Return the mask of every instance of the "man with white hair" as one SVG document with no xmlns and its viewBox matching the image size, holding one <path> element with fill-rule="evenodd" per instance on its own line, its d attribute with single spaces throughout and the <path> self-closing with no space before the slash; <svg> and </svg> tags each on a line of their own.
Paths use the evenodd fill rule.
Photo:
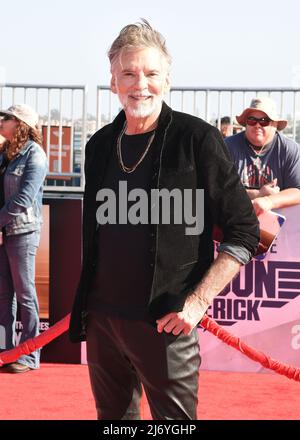
<svg viewBox="0 0 300 440">
<path fill-rule="evenodd" d="M 250 106 L 243 111 L 241 115 L 236 117 L 238 123 L 246 127 L 245 131 L 227 138 L 225 140 L 233 160 L 237 167 L 241 180 L 253 202 L 257 215 L 272 209 L 276 209 L 295 205 L 300 203 L 300 148 L 298 144 L 285 136 L 280 132 L 287 126 L 287 121 L 279 118 L 274 101 L 268 97 L 257 97 L 251 101 Z"/>
<path fill-rule="evenodd" d="M 70 326 L 70 338 L 75 342 L 86 339 L 89 371 L 99 419 L 138 419 L 140 415 L 140 398 L 143 384 L 154 420 L 184 420 L 197 418 L 198 379 L 200 362 L 197 326 L 214 298 L 238 272 L 241 264 L 247 263 L 257 248 L 259 234 L 257 219 L 250 201 L 231 162 L 219 130 L 198 118 L 174 111 L 163 102 L 163 95 L 169 88 L 170 57 L 167 51 L 164 38 L 144 21 L 124 27 L 108 51 L 111 67 L 111 90 L 119 96 L 123 109 L 112 123 L 95 133 L 86 146 L 84 207 L 83 212 L 83 260 L 81 277 L 73 308 Z M 174 204 L 151 198 L 158 191 L 182 195 L 200 189 L 204 192 L 203 204 L 198 211 L 194 197 L 190 204 L 183 202 L 176 211 Z M 224 231 L 224 239 L 215 262 L 212 232 L 214 222 Z M 188 219 L 196 210 L 196 220 L 203 215 L 203 229 L 189 236 Z M 116 202 L 118 213 L 111 211 L 109 203 L 101 198 L 104 190 Z M 165 222 L 160 215 L 151 217 L 160 204 L 163 215 L 170 214 L 171 221 Z M 136 194 L 148 195 L 152 202 L 138 205 Z M 178 223 L 174 216 L 182 213 L 182 207 L 187 215 Z M 105 205 L 108 211 L 107 222 L 102 222 Z M 138 210 L 142 212 L 139 223 L 135 221 Z"/>
</svg>

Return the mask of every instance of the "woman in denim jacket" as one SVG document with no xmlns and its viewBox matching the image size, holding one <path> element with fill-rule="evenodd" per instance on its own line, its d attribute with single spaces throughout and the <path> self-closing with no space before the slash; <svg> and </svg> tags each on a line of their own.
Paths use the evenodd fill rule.
<svg viewBox="0 0 300 440">
<path fill-rule="evenodd" d="M 43 184 L 47 171 L 47 158 L 41 146 L 41 137 L 38 131 L 38 115 L 33 109 L 25 104 L 11 106 L 8 110 L 0 111 L 0 133 L 6 140 L 0 148 L 0 351 L 13 348 L 16 344 L 16 334 L 15 330 L 17 303 L 18 302 L 21 314 L 22 330 L 21 342 L 34 337 L 39 334 L 39 313 L 37 297 L 35 286 L 35 256 L 39 242 L 42 219 L 42 198 Z M 39 368 L 40 351 L 38 350 L 29 355 L 23 355 L 16 362 L 6 366 L 6 370 L 12 373 L 20 373 Z"/>
</svg>

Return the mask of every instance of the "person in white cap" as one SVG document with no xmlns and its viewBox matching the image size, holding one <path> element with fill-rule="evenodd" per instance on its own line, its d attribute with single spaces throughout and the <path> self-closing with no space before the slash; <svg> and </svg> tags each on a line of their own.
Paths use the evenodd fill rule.
<svg viewBox="0 0 300 440">
<path fill-rule="evenodd" d="M 39 334 L 39 320 L 38 303 L 35 285 L 35 255 L 39 242 L 42 219 L 42 198 L 43 184 L 47 171 L 47 158 L 41 146 L 42 140 L 38 130 L 38 114 L 29 106 L 22 104 L 12 106 L 5 110 L 0 110 L 0 134 L 6 139 L 0 148 L 0 331 L 0 351 L 11 349 L 16 345 L 16 336 L 15 327 L 17 307 L 17 301 L 19 305 L 22 325 L 22 334 L 20 343 Z M 21 373 L 39 368 L 40 358 L 39 350 L 31 354 L 21 356 L 17 361 L 4 367 L 5 371 L 12 373 Z"/>
<path fill-rule="evenodd" d="M 241 115 L 236 117 L 238 123 L 246 127 L 245 131 L 227 138 L 225 140 L 242 181 L 251 199 L 257 215 L 272 209 L 276 209 L 300 204 L 300 148 L 298 144 L 285 136 L 280 132 L 287 126 L 287 121 L 278 117 L 275 102 L 268 97 L 257 97 L 251 101 L 250 106 L 243 111 Z"/>
</svg>

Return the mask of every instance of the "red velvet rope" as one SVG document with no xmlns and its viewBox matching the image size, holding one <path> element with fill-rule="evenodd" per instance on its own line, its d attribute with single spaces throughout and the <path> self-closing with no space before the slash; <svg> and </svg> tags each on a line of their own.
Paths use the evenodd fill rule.
<svg viewBox="0 0 300 440">
<path fill-rule="evenodd" d="M 243 342 L 237 337 L 231 334 L 226 330 L 220 326 L 212 319 L 206 315 L 205 315 L 201 322 L 201 326 L 213 334 L 225 343 L 233 347 L 251 359 L 259 363 L 264 367 L 272 370 L 279 374 L 284 375 L 290 379 L 300 382 L 300 369 L 278 361 L 273 359 L 262 352 L 257 350 Z"/>
<path fill-rule="evenodd" d="M 10 350 L 5 351 L 0 354 L 0 367 L 4 364 L 15 362 L 19 357 L 23 355 L 27 355 L 40 348 L 47 344 L 57 337 L 66 332 L 69 326 L 70 314 L 69 314 L 47 330 L 42 333 L 36 337 L 27 340 L 16 347 Z"/>
<path fill-rule="evenodd" d="M 225 343 L 233 347 L 251 359 L 259 363 L 264 367 L 272 370 L 293 380 L 300 382 L 300 369 L 275 360 L 243 342 L 237 337 L 231 334 L 226 330 L 220 326 L 212 319 L 205 314 L 201 322 L 201 326 L 217 337 Z M 67 316 L 35 338 L 25 341 L 13 349 L 0 353 L 0 367 L 5 364 L 16 361 L 20 356 L 28 354 L 42 347 L 65 332 L 69 328 L 70 314 L 67 315 Z"/>
</svg>

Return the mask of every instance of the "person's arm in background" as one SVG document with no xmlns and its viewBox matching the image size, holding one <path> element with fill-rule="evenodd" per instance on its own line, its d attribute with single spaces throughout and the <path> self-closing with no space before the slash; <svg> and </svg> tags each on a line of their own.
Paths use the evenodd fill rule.
<svg viewBox="0 0 300 440">
<path fill-rule="evenodd" d="M 252 200 L 253 206 L 257 215 L 259 215 L 270 210 L 288 207 L 300 204 L 300 189 L 296 188 L 288 188 L 283 190 L 276 194 L 271 194 L 267 196 L 259 197 Z"/>
<path fill-rule="evenodd" d="M 279 186 L 277 186 L 277 177 L 270 182 L 262 186 L 260 189 L 256 188 L 245 188 L 250 199 L 253 200 L 259 197 L 270 196 L 268 195 L 277 194 L 281 191 L 280 190 Z"/>
<path fill-rule="evenodd" d="M 281 166 L 282 180 L 280 191 L 278 191 L 277 181 L 274 180 L 275 183 L 273 187 L 268 184 L 263 186 L 259 191 L 260 191 L 259 195 L 252 201 L 256 214 L 258 215 L 269 210 L 289 207 L 300 204 L 300 146 L 295 142 L 291 140 L 287 140 L 283 137 L 282 139 L 285 144 L 284 156 L 282 158 L 283 165 Z"/>
<path fill-rule="evenodd" d="M 35 150 L 30 154 L 25 167 L 21 182 L 21 187 L 19 191 L 8 200 L 7 200 L 5 204 L 0 210 L 0 230 L 14 218 L 22 213 L 33 205 L 33 202 L 46 176 L 47 170 L 47 158 L 41 147 L 39 150 Z"/>
</svg>

